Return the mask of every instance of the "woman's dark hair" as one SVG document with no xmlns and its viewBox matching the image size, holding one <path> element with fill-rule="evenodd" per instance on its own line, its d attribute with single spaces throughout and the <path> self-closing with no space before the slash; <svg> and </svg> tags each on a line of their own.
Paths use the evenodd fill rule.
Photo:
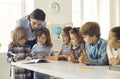
<svg viewBox="0 0 120 79">
<path fill-rule="evenodd" d="M 29 16 L 29 21 L 30 19 L 30 18 L 38 20 L 45 21 L 46 15 L 43 10 L 37 8 L 37 9 L 34 10 Z"/>
<path fill-rule="evenodd" d="M 120 40 L 120 26 L 116 26 L 118 27 L 114 27 L 110 30 L 113 32 L 114 32 L 117 39 Z"/>
</svg>

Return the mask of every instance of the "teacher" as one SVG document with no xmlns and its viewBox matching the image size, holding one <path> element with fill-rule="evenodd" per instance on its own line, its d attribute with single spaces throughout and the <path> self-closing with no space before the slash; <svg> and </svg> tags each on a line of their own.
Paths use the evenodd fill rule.
<svg viewBox="0 0 120 79">
<path fill-rule="evenodd" d="M 37 29 L 39 29 L 45 27 L 46 27 L 46 22 L 45 21 L 46 15 L 43 10 L 39 9 L 35 9 L 31 14 L 24 17 L 17 21 L 17 26 L 21 26 L 25 27 L 26 31 L 27 29 L 28 36 L 28 40 L 27 45 L 29 45 L 32 49 L 33 46 L 36 42 L 36 33 Z"/>
</svg>

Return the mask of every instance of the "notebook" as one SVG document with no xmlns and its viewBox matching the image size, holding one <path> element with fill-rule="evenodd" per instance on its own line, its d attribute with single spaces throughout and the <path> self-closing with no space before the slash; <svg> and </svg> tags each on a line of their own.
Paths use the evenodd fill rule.
<svg viewBox="0 0 120 79">
<path fill-rule="evenodd" d="M 110 71 L 111 70 L 120 71 L 120 64 L 112 66 L 109 66 Z"/>
<path fill-rule="evenodd" d="M 41 63 L 48 63 L 50 62 L 46 59 L 35 59 L 28 61 L 22 63 L 24 64 L 28 64 Z"/>
</svg>

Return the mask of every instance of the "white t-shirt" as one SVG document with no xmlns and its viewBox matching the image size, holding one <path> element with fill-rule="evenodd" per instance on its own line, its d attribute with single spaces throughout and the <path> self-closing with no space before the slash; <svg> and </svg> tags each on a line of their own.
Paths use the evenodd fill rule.
<svg viewBox="0 0 120 79">
<path fill-rule="evenodd" d="M 107 47 L 107 51 L 108 59 L 113 58 L 120 58 L 120 48 L 116 50 L 115 49 L 108 46 Z"/>
</svg>

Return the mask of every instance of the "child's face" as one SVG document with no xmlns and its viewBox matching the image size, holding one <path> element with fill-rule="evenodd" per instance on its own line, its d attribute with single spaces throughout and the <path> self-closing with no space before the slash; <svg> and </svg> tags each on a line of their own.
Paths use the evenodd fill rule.
<svg viewBox="0 0 120 79">
<path fill-rule="evenodd" d="M 110 31 L 109 34 L 108 40 L 107 41 L 108 45 L 114 48 L 117 48 L 119 43 L 116 37 L 114 32 Z"/>
<path fill-rule="evenodd" d="M 71 42 L 72 45 L 75 46 L 79 44 L 78 38 L 73 34 L 70 34 Z"/>
<path fill-rule="evenodd" d="M 62 33 L 62 38 L 64 43 L 68 44 L 70 41 L 69 42 L 69 38 L 64 32 L 63 30 Z"/>
<path fill-rule="evenodd" d="M 37 37 L 37 41 L 42 44 L 45 44 L 46 42 L 46 36 L 47 35 L 43 34 L 42 35 Z"/>
<path fill-rule="evenodd" d="M 92 36 L 86 35 L 81 35 L 83 36 L 83 40 L 84 40 L 86 44 L 95 44 L 97 39 L 98 38 L 94 35 Z"/>
<path fill-rule="evenodd" d="M 18 41 L 19 46 L 20 45 L 24 45 L 26 43 L 27 39 L 24 39 L 24 38 Z"/>
</svg>

